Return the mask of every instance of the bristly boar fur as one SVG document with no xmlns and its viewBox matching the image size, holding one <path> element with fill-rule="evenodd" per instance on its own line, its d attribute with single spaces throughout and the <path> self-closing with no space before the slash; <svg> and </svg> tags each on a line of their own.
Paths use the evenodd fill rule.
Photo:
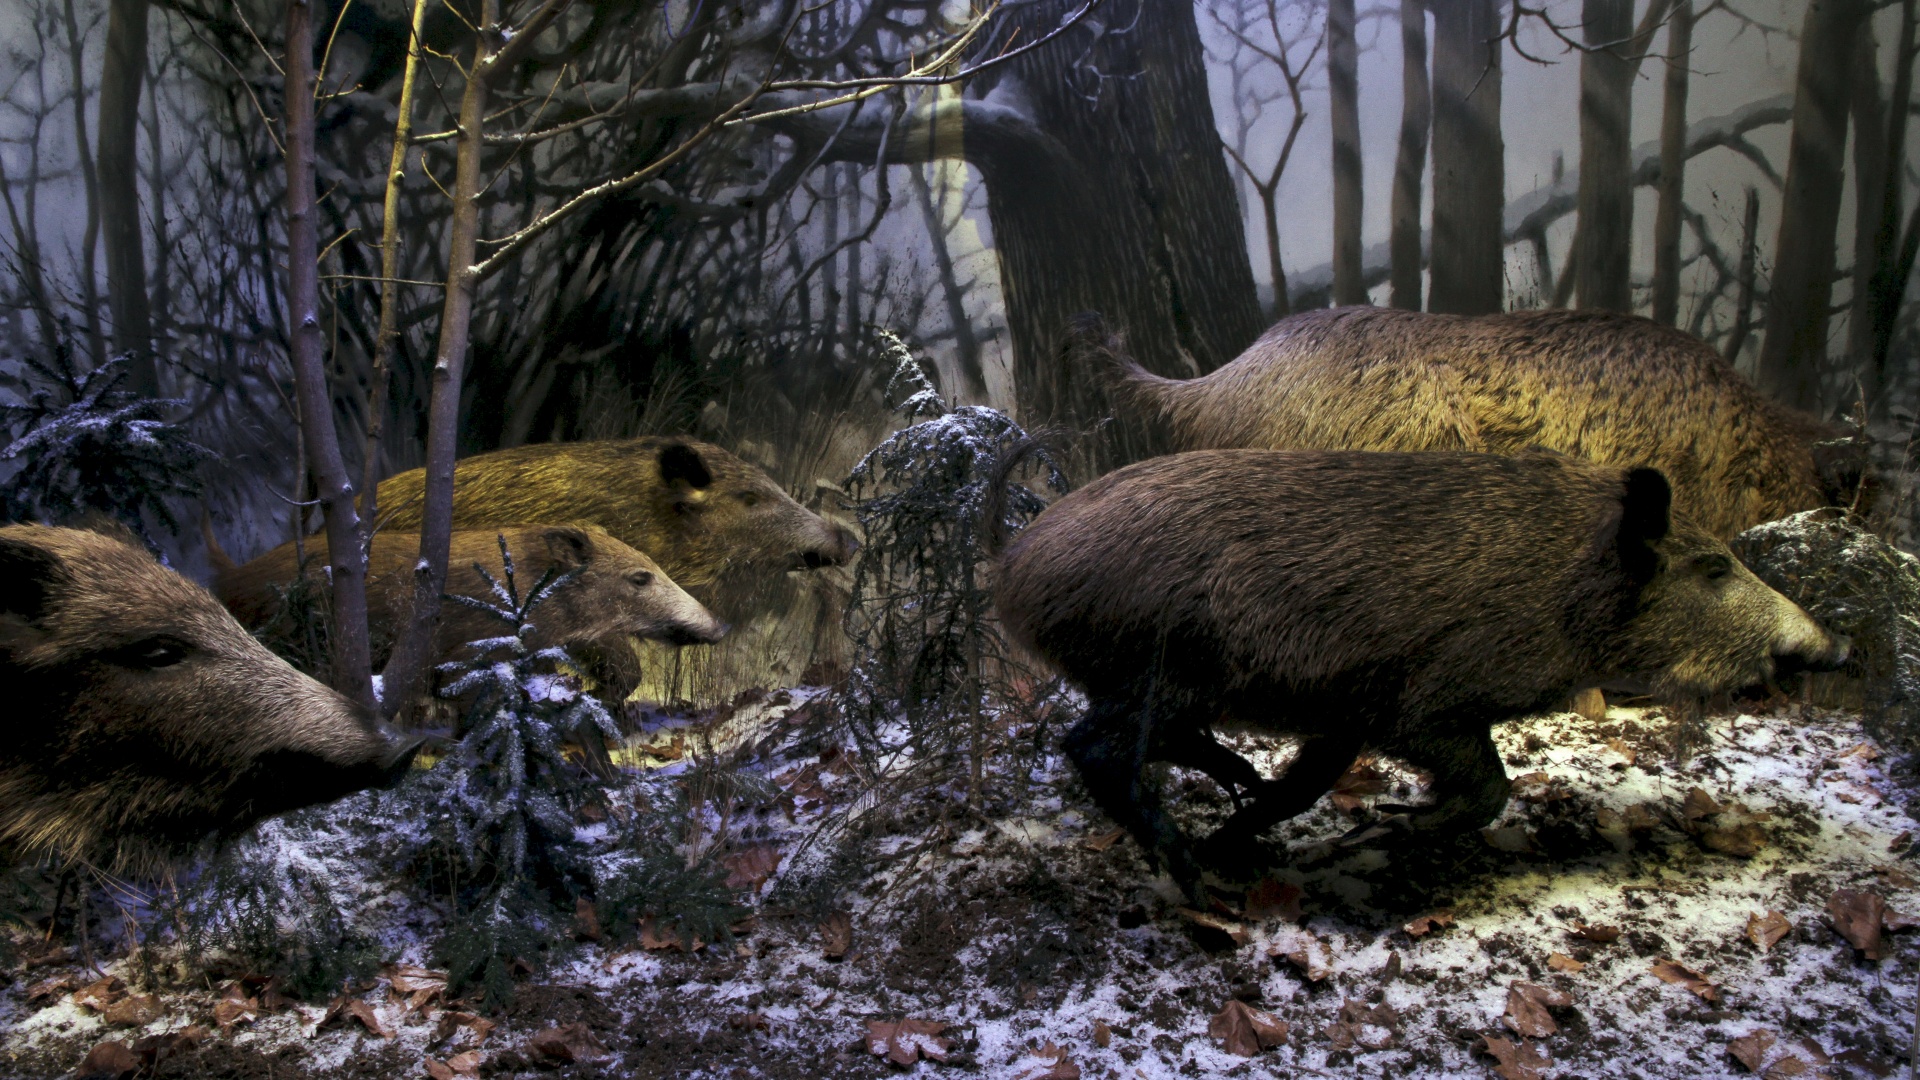
<svg viewBox="0 0 1920 1080">
<path fill-rule="evenodd" d="M 456 531 L 451 536 L 446 593 L 496 603 L 480 566 L 497 582 L 505 581 L 499 542 L 504 535 L 521 590 L 530 589 L 548 572 L 572 575 L 543 599 L 534 619 L 533 648 L 621 639 L 628 635 L 678 644 L 710 643 L 719 640 L 728 628 L 674 582 L 654 561 L 596 526 L 528 525 Z M 276 625 L 287 593 L 298 573 L 298 556 L 290 542 L 240 566 L 225 562 L 217 547 L 209 546 L 217 568 L 212 591 L 242 623 L 257 633 Z M 418 534 L 381 532 L 376 534 L 370 553 L 367 581 L 370 635 L 375 645 L 374 665 L 384 665 L 394 634 L 410 617 L 419 547 Z M 438 659 L 449 659 L 470 642 L 512 632 L 496 616 L 461 603 L 443 603 L 433 648 Z M 321 580 L 329 553 L 324 536 L 307 542 L 307 575 Z"/>
<path fill-rule="evenodd" d="M 129 536 L 33 525 L 0 527 L 0 686 L 5 686 L 7 739 L 0 740 L 0 849 L 8 858 L 51 851 L 109 866 L 144 861 L 190 846 L 210 834 L 233 832 L 265 816 L 387 782 L 406 768 L 416 744 L 382 728 L 367 711 L 299 672 L 257 642 L 203 589 L 161 565 Z"/>
<path fill-rule="evenodd" d="M 1505 806 L 1509 783 L 1489 730 L 1494 723 L 1561 705 L 1574 688 L 1634 677 L 1674 694 L 1710 693 L 1763 681 L 1784 664 L 1837 665 L 1848 646 L 1736 562 L 1722 542 L 1669 511 L 1669 487 L 1657 470 L 1605 467 L 1554 454 L 1295 452 L 1231 450 L 1173 454 L 1120 469 L 1059 500 L 1009 543 L 1001 562 L 995 601 L 1009 631 L 1087 691 L 1090 711 L 1067 733 L 1066 748 L 1096 801 L 1198 896 L 1198 869 L 1185 839 L 1141 774 L 1148 760 L 1178 761 L 1251 786 L 1256 796 L 1206 842 L 1203 859 L 1223 867 L 1245 862 L 1261 831 L 1312 806 L 1367 745 L 1432 773 L 1435 804 L 1407 820 L 1413 834 L 1434 839 L 1485 824 Z M 1282 778 L 1260 781 L 1250 765 L 1212 741 L 1210 727 L 1221 718 L 1301 737 L 1304 746 Z"/>
<path fill-rule="evenodd" d="M 851 558 L 858 545 L 849 531 L 801 507 L 763 471 L 717 446 L 684 438 L 651 438 L 531 445 L 476 455 L 456 465 L 453 514 L 455 528 L 480 528 L 527 522 L 596 525 L 655 560 L 681 586 L 699 590 L 732 573 L 755 568 L 798 569 L 840 564 Z M 418 529 L 425 471 L 414 470 L 391 477 L 378 487 L 378 502 L 386 527 Z"/>
<path fill-rule="evenodd" d="M 1512 454 L 1537 446 L 1606 464 L 1657 467 L 1671 480 L 1677 510 L 1724 540 L 1756 524 L 1854 497 L 1864 469 L 1864 456 L 1839 438 L 1845 432 L 1765 399 L 1708 345 L 1691 335 L 1644 318 L 1611 312 L 1550 310 L 1475 316 L 1432 314 L 1374 307 L 1347 307 L 1306 312 L 1279 321 L 1239 358 L 1204 376 L 1188 380 L 1162 379 L 1127 358 L 1097 324 L 1077 329 L 1083 343 L 1108 354 L 1123 413 L 1157 424 L 1172 451 L 1229 448 L 1403 451 L 1458 450 Z"/>
</svg>

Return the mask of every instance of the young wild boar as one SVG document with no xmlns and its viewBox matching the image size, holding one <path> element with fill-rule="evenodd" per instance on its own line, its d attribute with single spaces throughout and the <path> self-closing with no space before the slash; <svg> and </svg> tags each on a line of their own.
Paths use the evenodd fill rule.
<svg viewBox="0 0 1920 1080">
<path fill-rule="evenodd" d="M 1435 839 L 1484 825 L 1505 806 L 1509 782 L 1489 729 L 1503 720 L 1559 706 L 1573 688 L 1637 678 L 1668 694 L 1703 694 L 1759 683 L 1785 666 L 1837 666 L 1849 646 L 1751 574 L 1708 532 L 1669 512 L 1670 487 L 1658 471 L 1601 466 L 1554 454 L 1295 452 L 1220 450 L 1160 457 L 1113 472 L 1055 503 L 1005 549 L 995 599 L 1008 630 L 1086 690 L 1090 711 L 1066 735 L 1066 748 L 1095 800 L 1198 896 L 1199 863 L 1141 771 L 1149 759 L 1178 761 L 1253 787 L 1255 797 L 1204 843 L 1199 859 L 1226 867 L 1241 862 L 1261 831 L 1312 806 L 1368 745 L 1432 773 L 1435 803 L 1404 822 L 1415 836 Z M 1282 778 L 1257 782 L 1252 767 L 1211 740 L 1210 725 L 1221 718 L 1301 737 L 1302 749 Z"/>
<path fill-rule="evenodd" d="M 764 472 L 716 446 L 686 439 L 651 438 L 531 445 L 472 456 L 456 465 L 453 511 L 455 528 L 478 528 L 533 521 L 596 525 L 656 560 L 669 576 L 687 588 L 702 588 L 734 572 L 759 567 L 782 569 L 814 568 L 846 562 L 858 547 L 850 532 L 802 508 Z M 425 471 L 414 470 L 391 477 L 378 487 L 378 504 L 388 526 L 419 528 Z"/>
<path fill-rule="evenodd" d="M 129 537 L 33 525 L 0 526 L 0 681 L 12 703 L 6 709 L 7 738 L 0 740 L 0 851 L 11 857 L 51 850 L 113 864 L 190 845 L 209 834 L 234 831 L 259 818 L 387 782 L 405 770 L 417 745 L 381 728 L 369 713 L 296 670 L 255 641 L 206 591 L 164 567 Z"/>
<path fill-rule="evenodd" d="M 1115 366 L 1122 409 L 1160 424 L 1173 450 L 1232 448 L 1405 451 L 1456 450 L 1514 453 L 1536 446 L 1607 464 L 1656 466 L 1671 480 L 1677 510 L 1722 539 L 1798 511 L 1853 499 L 1863 469 L 1861 456 L 1833 440 L 1842 432 L 1768 401 L 1702 340 L 1643 318 L 1610 312 L 1550 310 L 1476 316 L 1441 315 L 1373 307 L 1347 307 L 1302 313 L 1279 321 L 1239 358 L 1204 376 L 1187 380 L 1161 379 L 1104 346 Z"/>
<path fill-rule="evenodd" d="M 523 597 L 548 571 L 572 575 L 534 609 L 532 647 L 604 641 L 629 635 L 685 645 L 718 641 L 728 629 L 664 573 L 654 561 L 595 526 L 526 525 L 455 531 L 451 539 L 446 593 L 495 604 L 491 587 L 476 566 L 485 568 L 495 581 L 505 583 L 498 538 L 504 535 Z M 385 663 L 395 633 L 410 617 L 419 544 L 418 534 L 379 532 L 370 552 L 368 580 L 369 623 L 377 667 Z M 214 593 L 243 624 L 272 638 L 287 591 L 299 571 L 294 547 L 290 542 L 240 566 L 222 565 L 216 548 Z M 512 632 L 498 617 L 463 603 L 443 603 L 434 646 L 436 658 L 449 659 L 469 642 Z M 308 541 L 308 575 L 318 581 L 326 564 L 328 550 L 324 536 Z"/>
</svg>

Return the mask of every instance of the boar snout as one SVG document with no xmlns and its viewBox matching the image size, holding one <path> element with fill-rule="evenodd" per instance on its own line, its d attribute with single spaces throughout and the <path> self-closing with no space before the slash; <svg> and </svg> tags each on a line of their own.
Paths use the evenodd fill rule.
<svg viewBox="0 0 1920 1080">
<path fill-rule="evenodd" d="M 1775 676 L 1782 676 L 1803 672 L 1834 672 L 1845 668 L 1851 652 L 1851 640 L 1847 635 L 1836 633 L 1825 634 L 1827 641 L 1824 648 L 1798 648 L 1775 654 Z"/>
<path fill-rule="evenodd" d="M 676 646 L 685 646 L 715 643 L 722 639 L 731 629 L 730 624 L 712 618 L 703 625 L 676 625 L 666 632 L 665 641 Z"/>
<path fill-rule="evenodd" d="M 828 538 L 819 546 L 796 554 L 794 568 L 799 569 L 819 569 L 831 566 L 843 565 L 850 562 L 862 545 L 849 529 L 836 523 L 828 522 L 827 527 Z"/>
</svg>

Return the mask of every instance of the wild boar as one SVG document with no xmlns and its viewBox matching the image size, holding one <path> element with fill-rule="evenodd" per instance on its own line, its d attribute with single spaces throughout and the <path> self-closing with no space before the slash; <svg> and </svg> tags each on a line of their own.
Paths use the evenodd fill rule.
<svg viewBox="0 0 1920 1080">
<path fill-rule="evenodd" d="M 1555 454 L 1296 452 L 1221 450 L 1172 455 L 1124 467 L 1061 499 L 1006 545 L 996 584 L 996 604 L 1009 632 L 1086 690 L 1090 706 L 1064 743 L 1095 801 L 1137 838 L 1197 898 L 1200 862 L 1232 867 L 1265 829 L 1312 806 L 1367 745 L 1432 773 L 1434 804 L 1400 820 L 1424 843 L 1482 825 L 1500 813 L 1509 783 L 1489 731 L 1498 722 L 1559 705 L 1573 688 L 1637 678 L 1668 694 L 1705 694 L 1756 683 L 1789 666 L 1828 667 L 1844 661 L 1849 645 L 1749 573 L 1710 532 L 1670 513 L 1671 488 L 1658 470 L 1606 467 Z M 1194 853 L 1141 772 L 1154 759 L 1180 761 L 1251 786 L 1255 795 Z M 1282 778 L 1266 780 L 1211 739 L 1210 727 L 1220 718 L 1300 737 L 1303 747 Z"/>
<path fill-rule="evenodd" d="M 14 856 L 52 851 L 112 864 L 151 858 L 248 825 L 259 818 L 388 782 L 405 770 L 418 744 L 380 726 L 369 712 L 296 670 L 257 642 L 208 592 L 163 566 L 129 537 L 76 529 L 14 524 L 0 528 L 0 681 L 9 696 L 7 738 L 0 741 L 0 850 Z"/>
<path fill-rule="evenodd" d="M 529 521 L 598 525 L 621 541 L 651 557 L 680 585 L 699 591 L 730 575 L 755 568 L 804 569 L 845 563 L 859 546 L 849 531 L 801 507 L 764 472 L 716 446 L 685 438 L 647 438 L 523 446 L 468 457 L 456 465 L 453 511 L 455 528 L 482 528 Z M 378 503 L 386 525 L 396 528 L 419 528 L 425 471 L 414 470 L 391 477 L 378 486 Z"/>
<path fill-rule="evenodd" d="M 1107 356 L 1122 412 L 1160 429 L 1172 450 L 1231 448 L 1404 451 L 1461 450 L 1511 454 L 1536 446 L 1611 465 L 1657 467 L 1670 479 L 1678 511 L 1721 539 L 1798 511 L 1853 500 L 1864 473 L 1864 452 L 1839 438 L 1844 432 L 1765 399 L 1708 345 L 1691 335 L 1640 317 L 1609 312 L 1550 310 L 1475 316 L 1442 315 L 1368 306 L 1309 311 L 1279 321 L 1239 358 L 1204 376 L 1186 380 L 1161 378 L 1128 359 L 1095 326 L 1080 333 Z"/>
<path fill-rule="evenodd" d="M 524 525 L 455 531 L 451 537 L 446 593 L 496 604 L 480 566 L 497 582 L 505 581 L 499 543 L 504 535 L 522 595 L 548 573 L 573 574 L 534 609 L 532 647 L 581 644 L 633 636 L 684 645 L 718 641 L 728 628 L 676 584 L 654 561 L 595 526 Z M 275 630 L 284 631 L 283 601 L 299 570 L 295 547 L 290 542 L 238 567 L 210 547 L 217 568 L 212 591 L 242 623 L 275 643 Z M 410 617 L 419 544 L 418 534 L 381 532 L 375 534 L 367 569 L 369 622 L 376 666 L 385 664 L 395 633 Z M 469 642 L 512 632 L 498 617 L 463 603 L 444 603 L 436 631 L 433 651 L 440 660 L 454 656 Z M 315 537 L 307 546 L 309 576 L 320 580 L 329 551 L 324 537 Z"/>
</svg>

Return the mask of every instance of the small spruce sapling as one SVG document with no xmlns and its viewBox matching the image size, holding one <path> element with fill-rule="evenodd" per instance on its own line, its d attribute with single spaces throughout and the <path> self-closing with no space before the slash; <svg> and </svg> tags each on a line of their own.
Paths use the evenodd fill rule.
<svg viewBox="0 0 1920 1080">
<path fill-rule="evenodd" d="M 86 373 L 78 370 L 64 349 L 49 363 L 23 356 L 27 377 L 11 376 L 0 382 L 20 400 L 0 403 L 0 431 L 6 442 L 0 450 L 0 472 L 12 470 L 3 487 L 6 520 L 62 522 L 92 513 L 113 517 L 147 538 L 144 526 L 149 519 L 177 532 L 179 524 L 165 500 L 199 495 L 196 467 L 213 453 L 188 439 L 184 427 L 164 418 L 167 411 L 188 405 L 184 400 L 145 398 L 123 388 L 129 356 L 114 357 Z"/>
<path fill-rule="evenodd" d="M 856 565 L 847 625 L 856 652 L 846 696 L 846 712 L 856 739 L 870 755 L 880 750 L 896 717 L 904 717 L 908 744 L 921 754 L 939 755 L 965 749 L 970 761 L 970 788 L 978 800 L 987 746 L 983 711 L 997 675 L 1012 667 L 1007 643 L 991 617 L 987 543 L 994 524 L 982 519 L 1001 461 L 1016 447 L 1032 442 L 1027 432 L 1001 411 L 981 406 L 948 407 L 903 340 L 883 329 L 883 352 L 894 368 L 886 392 L 911 391 L 896 408 L 908 418 L 929 417 L 893 433 L 855 465 L 848 484 L 866 540 L 862 558 Z M 1007 491 L 1005 530 L 1017 529 L 1046 507 L 1043 498 L 1022 484 Z M 1048 488 L 1064 492 L 1066 479 L 1045 446 L 1033 451 Z"/>
<path fill-rule="evenodd" d="M 576 899 L 591 887 L 588 846 L 576 837 L 575 814 L 593 793 L 582 771 L 567 760 L 562 743 L 591 729 L 616 740 L 619 731 L 604 707 L 556 669 L 571 662 L 562 648 L 532 649 L 527 643 L 540 604 L 571 576 L 548 573 L 523 594 L 504 537 L 500 538 L 503 578 L 475 564 L 492 591 L 492 602 L 461 596 L 447 598 L 496 615 L 511 633 L 470 643 L 471 658 L 440 667 L 450 680 L 441 693 L 450 697 L 473 696 L 465 736 L 419 782 L 428 828 L 427 864 L 432 879 L 447 886 L 455 914 L 439 947 L 453 993 L 477 983 L 490 1003 L 500 1004 L 512 997 L 511 963 L 532 961 L 567 940 Z"/>
</svg>

